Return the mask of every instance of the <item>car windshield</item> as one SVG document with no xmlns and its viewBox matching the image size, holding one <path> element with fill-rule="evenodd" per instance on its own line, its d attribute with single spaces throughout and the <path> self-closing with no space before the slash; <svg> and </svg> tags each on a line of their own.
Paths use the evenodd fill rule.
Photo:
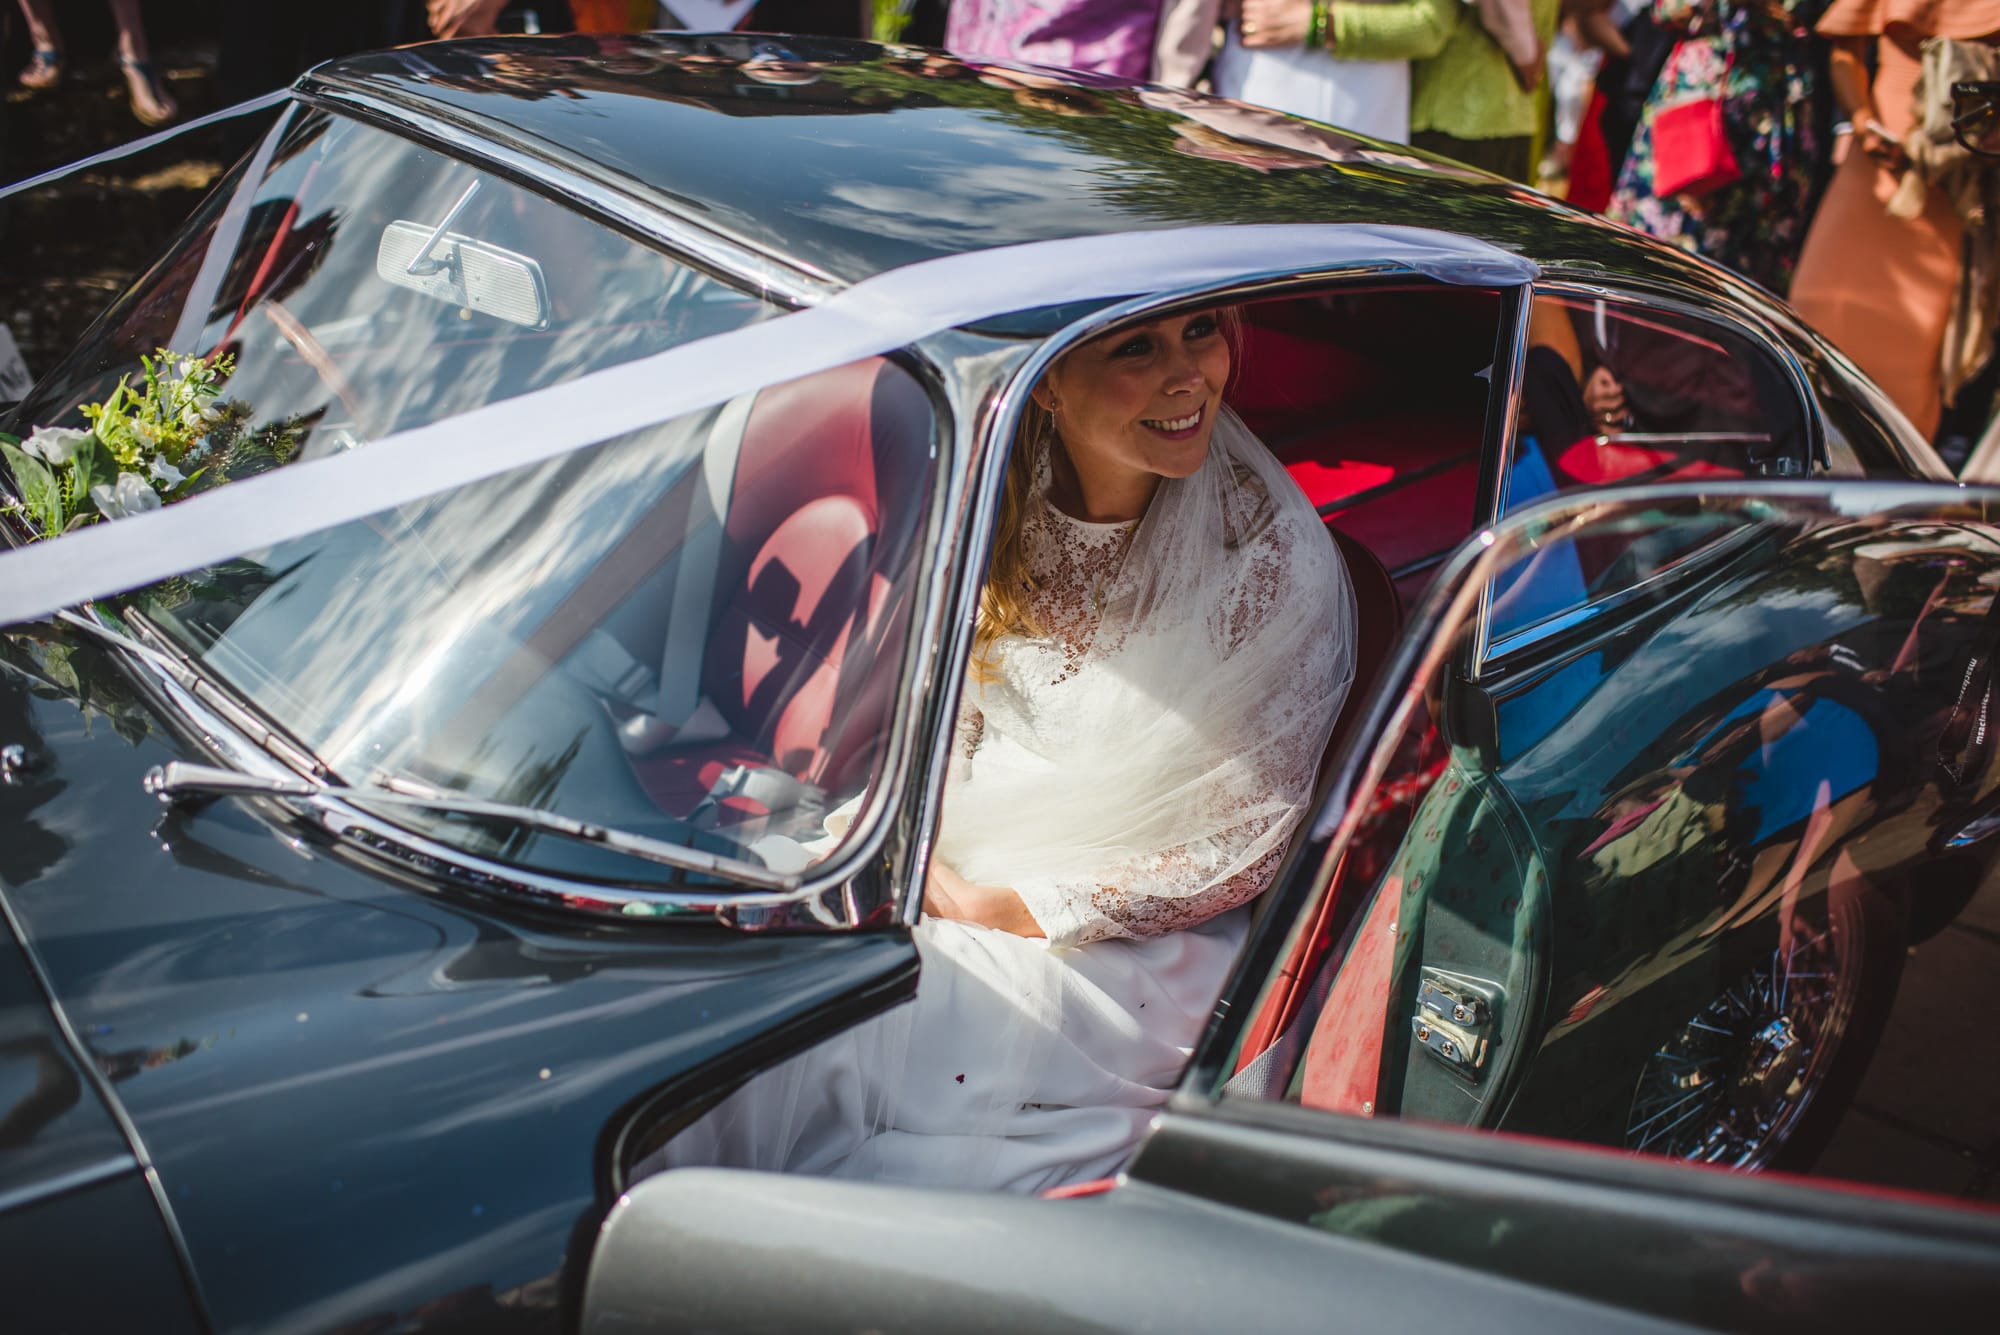
<svg viewBox="0 0 2000 1335">
<path fill-rule="evenodd" d="M 790 872 L 828 852 L 825 817 L 858 800 L 878 766 L 884 711 L 896 677 L 937 426 L 929 396 L 903 367 L 879 357 L 760 392 L 183 576 L 130 597 L 125 608 L 295 738 L 349 785 L 394 781 L 553 811 Z M 1 427 L 78 426 L 158 349 L 215 368 L 220 387 L 203 453 L 210 485 L 343 450 L 779 313 L 775 307 L 507 181 L 365 125 L 313 111 L 297 115 L 226 179 L 169 250 Z M 508 823 L 398 808 L 393 819 L 484 855 L 563 875 L 655 884 L 666 869 Z"/>
</svg>

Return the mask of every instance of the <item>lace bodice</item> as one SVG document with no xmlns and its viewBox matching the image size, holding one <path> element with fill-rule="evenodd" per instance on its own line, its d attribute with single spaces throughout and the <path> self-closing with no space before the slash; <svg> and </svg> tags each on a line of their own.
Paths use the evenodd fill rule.
<svg viewBox="0 0 2000 1335">
<path fill-rule="evenodd" d="M 958 738 L 939 852 L 969 879 L 1016 889 L 1053 945 L 1072 946 L 1112 937 L 1152 937 L 1191 927 L 1250 900 L 1267 886 L 1310 791 L 1330 718 L 1319 664 L 1300 662 L 1293 689 L 1268 690 L 1222 733 L 1174 713 L 1175 690 L 1144 685 L 1202 673 L 1226 682 L 1244 646 L 1288 618 L 1321 625 L 1326 635 L 1351 638 L 1351 627 L 1323 616 L 1346 586 L 1336 553 L 1308 506 L 1283 506 L 1231 554 L 1232 578 L 1216 603 L 1201 610 L 1210 623 L 1190 654 L 1188 635 L 1151 642 L 1147 617 L 1106 617 L 1107 608 L 1134 594 L 1122 566 L 1133 557 L 1138 525 L 1078 521 L 1039 496 L 1024 518 L 1023 547 L 1033 585 L 1027 607 L 1039 634 L 1004 636 L 995 646 L 987 680 L 970 680 L 961 705 Z M 1038 800 L 1086 806 L 1109 801 L 1140 814 L 1141 837 L 1119 825 L 1087 876 L 1068 868 L 1038 869 L 1033 828 L 1019 828 L 1011 849 L 967 848 L 953 836 L 972 814 L 988 817 L 1022 784 L 1032 785 Z M 1194 739 L 1179 750 L 1213 752 L 1183 774 L 1159 771 L 1159 790 L 1106 794 L 1099 779 L 1102 758 L 1176 728 Z"/>
</svg>

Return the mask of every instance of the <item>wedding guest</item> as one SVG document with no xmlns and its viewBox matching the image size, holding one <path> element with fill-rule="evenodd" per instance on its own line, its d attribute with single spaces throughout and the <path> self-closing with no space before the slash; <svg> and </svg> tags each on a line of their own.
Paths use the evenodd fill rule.
<svg viewBox="0 0 2000 1335">
<path fill-rule="evenodd" d="M 1354 132 L 1397 143 L 1409 141 L 1410 61 L 1437 55 L 1457 22 L 1461 0 L 1241 0 L 1241 14 L 1228 27 L 1214 66 L 1213 87 L 1221 95 L 1331 124 Z M 1186 25 L 1201 28 L 1200 54 L 1206 57 L 1219 3 L 1169 5 L 1168 23 L 1186 11 Z M 1166 64 L 1185 61 L 1179 49 L 1162 54 L 1160 82 L 1186 83 L 1198 67 L 1182 80 L 1167 75 Z"/>
<path fill-rule="evenodd" d="M 1930 37 L 1991 44 L 2000 39 L 2000 0 L 1955 0 L 1950 4 L 1905 0 L 1834 0 L 1820 20 L 1817 31 L 1834 41 L 1829 65 L 1833 92 L 1853 137 L 1808 235 L 1792 288 L 1792 301 L 1802 316 L 1867 371 L 1926 436 L 1935 432 L 1944 406 L 1966 374 L 1962 363 L 1948 372 L 1943 348 L 1962 274 L 1964 224 L 1946 191 L 1926 187 L 1902 216 L 1889 209 L 1908 165 L 1903 146 L 1915 124 L 1915 96 L 1920 66 L 1919 47 Z"/>
<path fill-rule="evenodd" d="M 534 32 L 568 32 L 574 25 L 567 0 L 427 0 L 426 13 L 432 34 L 439 38 L 487 36 L 505 30 L 521 31 L 524 25 L 504 22 L 509 12 L 518 12 Z"/>
<path fill-rule="evenodd" d="M 1518 52 L 1512 55 L 1482 23 L 1478 6 L 1464 5 L 1443 47 L 1433 57 L 1412 63 L 1411 145 L 1517 181 L 1532 183 L 1535 164 L 1533 146 L 1540 115 L 1535 89 L 1541 78 L 1540 64 L 1529 65 Z M 1561 0 L 1531 0 L 1528 12 L 1541 52 L 1552 42 L 1561 11 Z"/>
<path fill-rule="evenodd" d="M 150 47 L 140 14 L 140 0 L 108 0 L 117 29 L 117 59 L 126 80 L 132 113 L 147 127 L 161 126 L 178 115 L 178 105 L 151 63 Z M 18 76 L 20 86 L 33 90 L 53 88 L 63 79 L 65 53 L 54 11 L 53 0 L 19 0 L 32 45 L 31 59 Z"/>
<path fill-rule="evenodd" d="M 1653 19 L 1679 36 L 1649 96 L 1606 216 L 1724 264 L 1782 295 L 1789 283 L 1813 196 L 1828 161 L 1821 123 L 1820 46 L 1809 30 L 1827 0 L 1656 0 Z M 1736 174 L 1729 182 L 1676 193 L 1659 186 L 1680 176 L 1684 163 L 1660 158 L 1657 130 L 1666 110 L 1720 96 L 1722 131 Z"/>
<path fill-rule="evenodd" d="M 1161 15 L 1161 0 L 952 0 L 947 14 L 944 44 L 952 53 L 968 57 L 1049 65 L 1144 81 L 1153 78 L 1153 53 Z"/>
</svg>

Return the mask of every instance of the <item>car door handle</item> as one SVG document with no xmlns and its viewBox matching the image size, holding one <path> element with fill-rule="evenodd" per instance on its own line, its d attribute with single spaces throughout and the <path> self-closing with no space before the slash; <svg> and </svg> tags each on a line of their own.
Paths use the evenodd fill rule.
<svg viewBox="0 0 2000 1335">
<path fill-rule="evenodd" d="M 1495 1024 L 1504 994 L 1500 986 L 1491 981 L 1427 966 L 1421 968 L 1416 1012 L 1411 1019 L 1413 1035 L 1419 1047 L 1469 1083 L 1479 1083 L 1495 1036 Z"/>
</svg>

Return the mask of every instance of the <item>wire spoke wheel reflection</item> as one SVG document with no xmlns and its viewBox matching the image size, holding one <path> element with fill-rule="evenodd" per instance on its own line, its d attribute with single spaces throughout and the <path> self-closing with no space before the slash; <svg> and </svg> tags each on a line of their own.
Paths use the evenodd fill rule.
<svg viewBox="0 0 2000 1335">
<path fill-rule="evenodd" d="M 1798 916 L 1770 953 L 1715 997 L 1654 1052 L 1641 1071 L 1628 1120 L 1626 1147 L 1635 1151 L 1741 1169 L 1763 1168 L 1784 1144 L 1829 1073 L 1853 1011 L 1861 933 L 1860 914 L 1835 912 L 1828 917 L 1824 901 Z"/>
</svg>

